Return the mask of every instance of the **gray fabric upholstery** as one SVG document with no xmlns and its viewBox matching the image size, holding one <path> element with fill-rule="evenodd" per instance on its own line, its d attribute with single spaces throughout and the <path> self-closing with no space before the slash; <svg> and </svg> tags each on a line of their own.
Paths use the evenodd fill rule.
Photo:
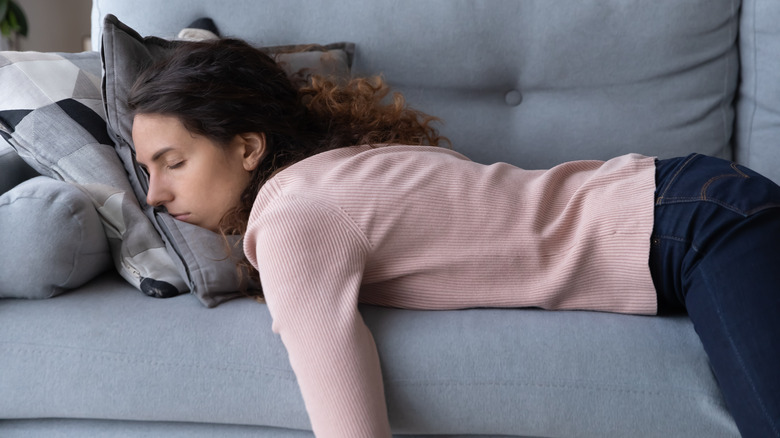
<svg viewBox="0 0 780 438">
<path fill-rule="evenodd" d="M 357 44 L 352 71 L 356 75 L 382 74 L 414 106 L 444 119 L 443 133 L 452 140 L 454 149 L 479 162 L 507 161 L 527 168 L 543 168 L 574 159 L 605 159 L 631 152 L 668 157 L 698 152 L 730 158 L 734 118 L 733 102 L 739 71 L 737 47 L 739 1 L 731 0 L 688 0 L 683 8 L 677 1 L 610 0 L 606 1 L 549 2 L 502 0 L 483 3 L 465 0 L 410 1 L 398 0 L 366 3 L 362 0 L 330 1 L 327 7 L 313 7 L 305 0 L 257 3 L 250 0 L 228 0 L 181 7 L 175 14 L 140 14 L 136 11 L 155 8 L 154 0 L 143 0 L 128 3 L 98 0 L 92 14 L 113 13 L 144 35 L 175 35 L 176 23 L 204 16 L 211 17 L 223 34 L 242 37 L 260 45 L 347 41 Z"/>
<path fill-rule="evenodd" d="M 739 38 L 741 47 L 741 81 L 739 97 L 737 104 L 738 115 L 736 129 L 736 158 L 741 162 L 769 177 L 780 185 L 780 94 L 780 80 L 777 75 L 780 70 L 780 12 L 780 2 L 769 0 L 747 0 L 742 3 Z"/>
<path fill-rule="evenodd" d="M 151 422 L 96 420 L 78 420 L 44 419 L 42 420 L 20 420 L 4 421 L 0 427 L 4 438 L 15 438 L 44 437 L 51 438 L 74 437 L 105 438 L 136 438 L 143 437 L 156 438 L 160 437 L 169 438 L 310 438 L 311 434 L 304 431 L 267 427 L 213 424 Z"/>
<path fill-rule="evenodd" d="M 506 309 L 423 312 L 364 306 L 360 309 L 376 340 L 382 362 L 391 423 L 398 434 L 625 437 L 630 436 L 737 436 L 698 341 L 687 317 L 645 317 L 586 312 L 554 312 Z M 266 307 L 248 299 L 233 300 L 209 310 L 187 295 L 158 301 L 141 295 L 112 274 L 67 294 L 45 301 L 0 300 L 0 418 L 90 418 L 156 422 L 211 423 L 310 430 L 300 393 L 280 339 L 270 330 L 271 319 Z"/>
<path fill-rule="evenodd" d="M 111 257 L 107 240 L 97 212 L 89 196 L 75 185 L 41 176 L 29 180 L 0 195 L 0 280 L 0 298 L 27 298 L 32 299 L 51 298 L 67 290 L 81 286 L 111 266 Z"/>
</svg>

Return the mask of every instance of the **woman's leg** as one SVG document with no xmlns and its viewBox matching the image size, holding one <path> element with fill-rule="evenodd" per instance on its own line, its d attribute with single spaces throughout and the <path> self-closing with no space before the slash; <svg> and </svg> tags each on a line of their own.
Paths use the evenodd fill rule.
<svg viewBox="0 0 780 438">
<path fill-rule="evenodd" d="M 702 156 L 692 156 L 684 159 L 659 162 L 655 226 L 651 254 L 651 268 L 659 293 L 660 309 L 683 307 L 687 310 L 704 347 L 727 404 L 743 436 L 750 437 L 780 436 L 780 187 L 752 171 L 725 161 Z"/>
</svg>

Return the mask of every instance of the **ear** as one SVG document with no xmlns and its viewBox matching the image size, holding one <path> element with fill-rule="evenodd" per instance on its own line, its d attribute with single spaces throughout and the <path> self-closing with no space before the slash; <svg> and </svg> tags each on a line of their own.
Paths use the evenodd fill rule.
<svg viewBox="0 0 780 438">
<path fill-rule="evenodd" d="M 242 159 L 244 169 L 251 172 L 258 166 L 266 154 L 266 138 L 264 133 L 245 133 L 240 135 Z"/>
</svg>

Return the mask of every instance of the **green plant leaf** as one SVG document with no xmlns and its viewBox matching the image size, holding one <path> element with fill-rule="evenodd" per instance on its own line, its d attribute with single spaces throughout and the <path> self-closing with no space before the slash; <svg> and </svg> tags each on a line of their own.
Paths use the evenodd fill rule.
<svg viewBox="0 0 780 438">
<path fill-rule="evenodd" d="M 7 14 L 9 0 L 0 0 L 0 22 L 4 22 L 5 20 L 6 12 Z"/>
<path fill-rule="evenodd" d="M 10 28 L 14 30 L 18 30 L 18 23 L 15 15 L 13 11 L 9 10 L 7 14 L 7 21 L 9 24 Z"/>
<path fill-rule="evenodd" d="M 7 0 L 9 13 L 12 13 L 15 19 L 15 24 L 11 26 L 15 27 L 15 31 L 19 34 L 26 37 L 29 29 L 27 20 L 23 10 L 21 8 L 17 3 L 11 0 Z"/>
</svg>

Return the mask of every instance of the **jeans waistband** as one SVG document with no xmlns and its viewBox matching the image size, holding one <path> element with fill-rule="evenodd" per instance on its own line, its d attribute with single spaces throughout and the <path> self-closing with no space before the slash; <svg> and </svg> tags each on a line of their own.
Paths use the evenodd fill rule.
<svg viewBox="0 0 780 438">
<path fill-rule="evenodd" d="M 748 216 L 765 209 L 780 206 L 780 186 L 758 173 L 738 164 L 718 158 L 697 154 L 684 157 L 656 161 L 656 205 L 665 205 L 677 203 L 699 202 L 703 201 L 720 205 L 743 216 Z"/>
</svg>

